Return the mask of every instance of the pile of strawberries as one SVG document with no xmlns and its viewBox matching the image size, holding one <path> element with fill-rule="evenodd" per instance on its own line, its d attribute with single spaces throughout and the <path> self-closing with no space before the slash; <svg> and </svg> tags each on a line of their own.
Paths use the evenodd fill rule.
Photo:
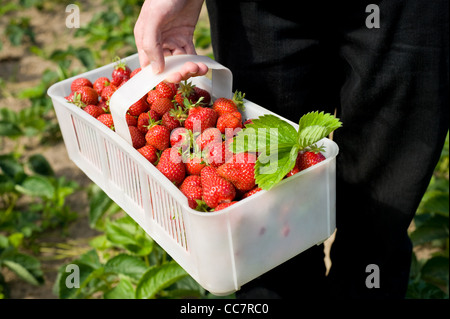
<svg viewBox="0 0 450 319">
<path fill-rule="evenodd" d="M 200 211 L 219 211 L 261 190 L 255 183 L 255 173 L 256 153 L 233 153 L 229 148 L 234 136 L 249 123 L 253 123 L 250 119 L 243 122 L 242 115 L 244 93 L 236 92 L 232 99 L 220 97 L 213 102 L 209 92 L 186 81 L 178 84 L 162 81 L 129 108 L 126 117 L 132 140 L 133 147 L 158 169 L 162 174 L 178 187 L 187 198 L 190 207 Z M 109 99 L 118 88 L 140 71 L 140 67 L 132 71 L 123 61 L 118 61 L 111 75 L 111 79 L 104 77 L 97 78 L 93 83 L 85 78 L 77 78 L 71 84 L 71 93 L 65 99 L 78 106 L 114 131 L 114 124 L 109 108 Z M 305 168 L 301 166 L 304 159 L 299 155 L 295 168 L 286 176 L 290 176 Z M 309 152 L 315 163 L 325 159 L 321 153 Z"/>
</svg>

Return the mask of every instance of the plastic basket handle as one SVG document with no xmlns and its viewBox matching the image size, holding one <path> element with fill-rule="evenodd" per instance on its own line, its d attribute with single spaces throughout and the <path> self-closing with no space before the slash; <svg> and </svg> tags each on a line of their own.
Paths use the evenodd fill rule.
<svg viewBox="0 0 450 319">
<path fill-rule="evenodd" d="M 232 98 L 232 74 L 230 70 L 222 65 L 206 56 L 190 55 L 178 55 L 176 56 L 170 56 L 165 58 L 165 68 L 162 73 L 155 75 L 150 66 L 145 67 L 117 90 L 112 96 L 110 100 L 110 110 L 113 118 L 115 130 L 121 137 L 130 144 L 132 144 L 130 133 L 126 121 L 125 115 L 129 107 L 140 99 L 160 82 L 164 80 L 171 74 L 180 70 L 186 62 L 203 63 L 212 71 L 212 95 L 216 97 L 221 97 Z"/>
</svg>

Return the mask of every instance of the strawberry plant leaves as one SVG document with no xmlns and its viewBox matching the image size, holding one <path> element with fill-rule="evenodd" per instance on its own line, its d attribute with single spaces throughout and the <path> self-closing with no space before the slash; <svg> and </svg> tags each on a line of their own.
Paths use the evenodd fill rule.
<svg viewBox="0 0 450 319">
<path fill-rule="evenodd" d="M 49 163 L 43 155 L 39 154 L 35 154 L 29 157 L 28 164 L 31 170 L 36 173 L 45 176 L 54 176 L 54 172 Z"/>
<path fill-rule="evenodd" d="M 3 258 L 4 259 L 0 262 L 7 267 L 22 279 L 31 284 L 35 285 L 39 285 L 43 283 L 44 279 L 43 274 L 39 260 L 34 257 L 20 253 L 16 252 Z"/>
<path fill-rule="evenodd" d="M 31 196 L 41 197 L 49 199 L 53 198 L 55 194 L 55 188 L 49 180 L 50 179 L 40 176 L 28 176 L 20 185 L 16 185 L 16 190 L 24 194 Z"/>
<path fill-rule="evenodd" d="M 23 132 L 20 127 L 16 124 L 11 122 L 4 121 L 0 121 L 0 136 L 4 136 L 12 138 L 20 136 L 24 133 Z"/>
<path fill-rule="evenodd" d="M 118 219 L 113 222 L 106 222 L 106 233 L 107 239 L 117 247 L 123 248 L 136 255 L 141 256 L 148 255 L 152 251 L 153 247 L 153 243 L 152 239 L 148 236 L 140 226 L 129 217 L 125 215 L 125 217 Z"/>
<path fill-rule="evenodd" d="M 108 197 L 104 191 L 94 184 L 90 189 L 89 198 L 89 223 L 90 227 L 95 228 L 101 229 L 102 223 L 102 218 L 106 213 L 115 203 Z"/>
<path fill-rule="evenodd" d="M 74 49 L 74 54 L 81 62 L 87 69 L 91 69 L 95 68 L 95 60 L 92 51 L 88 48 L 83 47 L 81 48 Z"/>
<path fill-rule="evenodd" d="M 117 285 L 112 289 L 104 293 L 104 298 L 107 299 L 134 299 L 135 295 L 135 291 L 132 283 L 128 278 L 124 277 L 122 277 Z"/>
<path fill-rule="evenodd" d="M 440 215 L 435 215 L 427 214 L 423 216 L 424 220 L 419 223 L 416 223 L 416 229 L 410 234 L 410 238 L 412 242 L 415 246 L 431 242 L 435 240 L 448 238 L 449 229 L 448 224 L 448 218 Z M 419 219 L 416 220 L 419 221 Z"/>
<path fill-rule="evenodd" d="M 302 116 L 299 122 L 299 128 L 297 138 L 297 142 L 300 146 L 301 150 L 302 149 L 315 143 L 321 139 L 327 136 L 332 132 L 338 128 L 342 126 L 342 124 L 339 119 L 328 113 L 320 112 L 311 112 Z"/>
<path fill-rule="evenodd" d="M 20 183 L 25 179 L 26 175 L 24 168 L 14 156 L 10 154 L 5 154 L 7 155 L 0 155 L 0 170 L 7 176 L 8 176 L 17 183 Z"/>
<path fill-rule="evenodd" d="M 70 264 L 61 266 L 58 271 L 58 274 L 53 288 L 53 292 L 61 299 L 68 299 L 84 297 L 82 290 L 82 288 L 86 286 L 96 269 L 89 265 L 84 263 L 79 260 L 73 260 Z M 80 285 L 80 288 L 76 288 L 73 284 L 76 279 Z"/>
<path fill-rule="evenodd" d="M 290 147 L 280 147 L 277 149 L 272 149 L 270 155 L 262 154 L 260 155 L 255 165 L 255 176 L 256 184 L 264 190 L 268 190 L 280 182 L 289 171 L 294 167 L 299 149 L 298 144 Z"/>
<path fill-rule="evenodd" d="M 175 262 L 171 261 L 160 266 L 156 266 L 152 267 L 143 275 L 138 284 L 136 288 L 136 298 L 141 299 L 149 299 L 154 298 L 157 293 L 173 284 L 188 275 L 184 269 Z"/>
<path fill-rule="evenodd" d="M 4 194 L 10 192 L 11 192 L 14 190 L 15 184 L 13 180 L 9 177 L 3 174 L 0 174 L 0 194 Z"/>
<path fill-rule="evenodd" d="M 259 152 L 258 160 L 255 166 L 255 175 L 256 183 L 263 189 L 267 190 L 271 188 L 281 181 L 284 177 L 294 166 L 299 151 L 315 143 L 328 135 L 343 124 L 332 115 L 321 112 L 310 112 L 301 117 L 298 131 L 289 123 L 274 115 L 267 114 L 255 119 L 237 134 L 229 148 L 233 153 L 250 152 Z"/>
<path fill-rule="evenodd" d="M 274 115 L 267 114 L 252 120 L 252 124 L 248 124 L 247 127 L 253 129 L 257 132 L 260 129 L 264 129 L 265 134 L 275 134 L 277 140 L 279 144 L 292 144 L 292 145 L 296 143 L 296 138 L 297 132 L 294 127 L 285 121 Z M 270 141 L 269 137 L 266 141 Z"/>
<path fill-rule="evenodd" d="M 5 266 L 15 273 L 15 274 L 23 280 L 33 285 L 39 285 L 39 283 L 29 271 L 24 267 L 18 263 L 9 260 L 5 260 L 1 263 Z"/>
<path fill-rule="evenodd" d="M 435 256 L 430 259 L 426 261 L 421 270 L 421 275 L 424 280 L 433 284 L 443 286 L 447 284 L 449 279 L 449 258 L 444 256 Z"/>
<path fill-rule="evenodd" d="M 94 269 L 100 268 L 102 265 L 100 261 L 99 256 L 96 250 L 94 249 L 92 249 L 84 253 L 79 257 L 78 261 L 87 265 L 93 268 Z"/>
<path fill-rule="evenodd" d="M 429 190 L 422 200 L 420 207 L 420 213 L 431 213 L 438 214 L 444 216 L 448 218 L 449 216 L 449 197 L 448 188 L 447 189 L 446 193 L 439 190 Z M 447 186 L 448 187 L 448 183 Z"/>
<path fill-rule="evenodd" d="M 296 144 L 296 140 L 297 132 L 294 127 L 285 121 L 273 115 L 264 115 L 260 117 L 252 120 L 252 124 L 247 125 L 247 127 L 239 132 L 230 146 L 230 149 L 236 153 L 245 152 L 255 152 L 272 148 L 277 145 L 292 146 Z"/>
<path fill-rule="evenodd" d="M 119 254 L 106 262 L 105 267 L 105 272 L 110 272 L 124 275 L 136 280 L 139 280 L 146 271 L 147 271 L 148 267 L 143 260 L 137 257 L 126 254 Z"/>
</svg>

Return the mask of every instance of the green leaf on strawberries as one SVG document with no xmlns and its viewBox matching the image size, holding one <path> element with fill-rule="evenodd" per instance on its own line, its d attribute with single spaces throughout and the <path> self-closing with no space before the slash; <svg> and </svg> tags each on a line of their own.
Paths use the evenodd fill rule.
<svg viewBox="0 0 450 319">
<path fill-rule="evenodd" d="M 255 174 L 256 184 L 266 191 L 274 186 L 283 179 L 286 174 L 294 167 L 298 152 L 312 145 L 328 135 L 343 124 L 339 120 L 329 113 L 319 112 L 309 112 L 302 116 L 299 122 L 299 129 L 298 131 L 290 124 L 276 116 L 272 115 L 264 115 L 256 119 L 252 119 L 252 123 L 238 133 L 229 147 L 234 153 L 247 152 L 259 152 L 258 160 L 255 165 Z"/>
<path fill-rule="evenodd" d="M 285 121 L 273 115 L 263 115 L 257 119 L 253 119 L 253 123 L 248 125 L 245 129 L 240 131 L 234 139 L 233 143 L 230 145 L 230 149 L 236 153 L 243 152 L 256 152 L 264 150 L 268 150 L 273 146 L 279 145 L 279 147 L 288 146 L 292 146 L 296 144 L 296 138 L 297 132 L 294 127 Z"/>
<path fill-rule="evenodd" d="M 320 112 L 320 113 L 316 111 L 308 113 L 302 116 L 299 122 L 299 128 L 297 136 L 297 142 L 300 146 L 300 149 L 303 149 L 315 143 L 321 139 L 327 136 L 332 132 L 338 128 L 342 126 L 342 124 L 339 119 L 328 113 Z"/>
<path fill-rule="evenodd" d="M 286 146 L 284 147 L 280 147 L 277 149 L 271 149 L 271 153 L 268 155 L 264 154 L 260 154 L 255 164 L 255 181 L 257 185 L 263 189 L 268 190 L 270 189 L 283 179 L 286 174 L 294 167 L 299 149 L 299 145 L 294 145 L 290 147 Z"/>
<path fill-rule="evenodd" d="M 294 127 L 285 121 L 274 115 L 268 114 L 262 116 L 257 119 L 253 119 L 251 124 L 247 125 L 247 128 L 252 128 L 256 130 L 264 129 L 267 134 L 273 133 L 271 131 L 266 129 L 277 129 L 273 131 L 276 135 L 279 144 L 295 144 L 296 140 L 295 137 L 297 133 Z"/>
</svg>

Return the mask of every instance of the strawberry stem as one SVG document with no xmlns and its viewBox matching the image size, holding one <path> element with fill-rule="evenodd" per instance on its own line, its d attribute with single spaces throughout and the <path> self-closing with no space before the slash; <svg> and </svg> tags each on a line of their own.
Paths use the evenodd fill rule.
<svg viewBox="0 0 450 319">
<path fill-rule="evenodd" d="M 116 71 L 117 69 L 121 69 L 126 70 L 126 66 L 127 66 L 126 62 L 122 60 L 119 56 L 116 56 L 113 61 L 116 63 L 115 67 Z"/>
</svg>

